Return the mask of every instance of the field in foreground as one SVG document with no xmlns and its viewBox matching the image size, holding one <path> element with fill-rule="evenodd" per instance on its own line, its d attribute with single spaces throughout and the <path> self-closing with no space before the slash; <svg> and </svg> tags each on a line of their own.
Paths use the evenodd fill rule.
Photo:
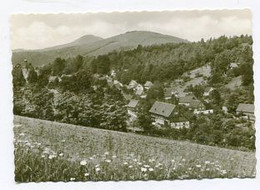
<svg viewBox="0 0 260 190">
<path fill-rule="evenodd" d="M 255 177 L 255 169 L 256 161 L 254 152 L 245 152 L 189 143 L 139 135 L 98 129 L 53 122 L 42 120 L 23 117 L 15 116 L 14 124 L 15 164 L 15 179 L 17 182 L 44 181 L 87 181 L 128 180 L 152 180 L 206 178 L 234 178 Z"/>
</svg>

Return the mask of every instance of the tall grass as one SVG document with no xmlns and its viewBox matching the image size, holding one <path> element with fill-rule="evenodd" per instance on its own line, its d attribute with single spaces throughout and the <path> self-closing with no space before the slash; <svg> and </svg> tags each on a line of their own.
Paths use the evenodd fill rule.
<svg viewBox="0 0 260 190">
<path fill-rule="evenodd" d="M 61 181 L 81 181 L 134 180 L 145 180 L 186 179 L 248 177 L 255 177 L 255 160 L 254 153 L 237 151 L 193 144 L 185 142 L 179 142 L 156 138 L 142 136 L 88 128 L 45 121 L 19 117 L 15 122 L 15 181 L 20 182 Z"/>
</svg>

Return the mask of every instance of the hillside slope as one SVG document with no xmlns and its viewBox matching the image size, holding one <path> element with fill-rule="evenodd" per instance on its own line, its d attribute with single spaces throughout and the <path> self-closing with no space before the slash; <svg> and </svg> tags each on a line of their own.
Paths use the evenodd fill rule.
<svg viewBox="0 0 260 190">
<path fill-rule="evenodd" d="M 13 64 L 22 63 L 25 58 L 35 66 L 41 66 L 49 63 L 53 61 L 56 57 L 60 57 L 65 58 L 73 57 L 79 54 L 85 56 L 95 56 L 105 54 L 115 50 L 115 51 L 120 50 L 127 50 L 135 48 L 139 45 L 146 46 L 157 44 L 174 43 L 187 42 L 189 41 L 183 39 L 167 35 L 152 32 L 142 31 L 132 31 L 105 39 L 101 39 L 97 37 L 92 36 L 91 40 L 87 40 L 83 37 L 71 43 L 59 46 L 48 48 L 42 50 L 28 51 L 23 51 L 13 52 L 12 60 Z"/>
<path fill-rule="evenodd" d="M 162 179 L 173 179 L 179 177 L 165 174 L 172 171 L 176 174 L 180 168 L 187 173 L 189 167 L 194 167 L 197 172 L 196 165 L 207 167 L 205 163 L 211 163 L 213 169 L 203 177 L 221 177 L 220 173 L 216 176 L 217 170 L 226 172 L 227 177 L 254 177 L 255 165 L 256 161 L 254 152 L 245 152 L 195 144 L 187 142 L 177 141 L 126 133 L 85 127 L 36 119 L 17 116 L 15 116 L 15 126 L 14 130 L 16 139 L 20 142 L 30 142 L 31 144 L 40 143 L 44 150 L 52 150 L 55 152 L 62 152 L 65 159 L 78 162 L 84 159 L 91 157 L 96 159 L 88 161 L 102 165 L 103 162 L 98 160 L 98 155 L 115 155 L 119 162 L 112 162 L 112 167 L 111 171 L 113 175 L 120 173 L 119 168 L 123 165 L 124 170 L 122 170 L 125 174 L 127 170 L 124 162 L 134 165 L 139 162 L 150 166 L 160 163 L 165 170 L 162 174 Z M 176 171 L 170 169 L 174 166 L 173 162 L 176 162 Z M 122 175 L 116 179 L 127 180 Z M 202 169 L 200 172 L 200 178 L 204 176 Z M 131 161 L 133 156 L 138 162 Z M 106 172 L 109 172 L 106 166 Z M 133 174 L 133 169 L 130 173 Z M 133 179 L 139 179 L 138 177 Z"/>
</svg>

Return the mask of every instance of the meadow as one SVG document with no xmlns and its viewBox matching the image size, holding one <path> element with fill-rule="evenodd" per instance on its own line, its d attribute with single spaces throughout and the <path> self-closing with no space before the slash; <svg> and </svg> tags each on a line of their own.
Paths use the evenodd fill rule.
<svg viewBox="0 0 260 190">
<path fill-rule="evenodd" d="M 256 160 L 254 152 L 246 152 L 196 144 L 184 141 L 177 141 L 153 137 L 144 136 L 131 133 L 127 133 L 91 128 L 24 117 L 15 116 L 14 122 L 15 170 L 15 182 L 22 182 L 61 181 L 87 181 L 150 180 L 196 179 L 209 178 L 250 178 L 255 177 L 255 170 Z"/>
</svg>

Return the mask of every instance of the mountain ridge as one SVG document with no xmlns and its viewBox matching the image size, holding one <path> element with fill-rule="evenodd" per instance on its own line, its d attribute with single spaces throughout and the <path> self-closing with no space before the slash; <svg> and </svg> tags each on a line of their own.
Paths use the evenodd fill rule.
<svg viewBox="0 0 260 190">
<path fill-rule="evenodd" d="M 37 66 L 41 66 L 52 62 L 55 58 L 60 57 L 66 59 L 70 57 L 74 57 L 79 54 L 85 56 L 96 56 L 106 54 L 113 51 L 128 50 L 136 48 L 139 45 L 145 46 L 165 44 L 168 43 L 185 43 L 189 42 L 189 41 L 173 36 L 147 31 L 131 31 L 103 39 L 99 37 L 92 35 L 85 35 L 67 44 L 60 45 L 43 49 L 19 51 L 13 51 L 12 60 L 13 64 L 22 63 L 25 58 L 34 65 Z"/>
</svg>

